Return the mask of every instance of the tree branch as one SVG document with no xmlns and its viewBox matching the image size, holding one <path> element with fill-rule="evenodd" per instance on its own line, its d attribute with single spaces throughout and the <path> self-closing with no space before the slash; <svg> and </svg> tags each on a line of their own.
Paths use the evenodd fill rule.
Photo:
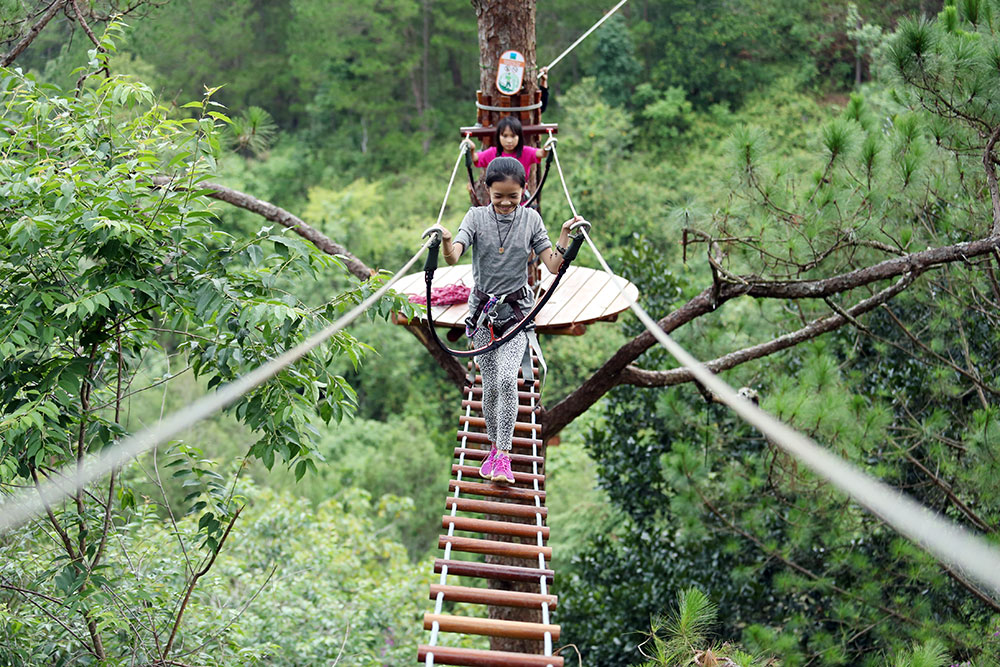
<svg viewBox="0 0 1000 667">
<path fill-rule="evenodd" d="M 850 323 L 855 318 L 876 308 L 906 289 L 912 283 L 916 276 L 912 274 L 905 274 L 897 282 L 869 298 L 864 300 L 847 310 L 824 318 L 815 320 L 799 330 L 778 337 L 770 341 L 733 352 L 704 363 L 707 367 L 715 373 L 727 370 L 739 365 L 789 348 Z M 694 376 L 685 368 L 680 368 L 663 371 L 652 371 L 629 366 L 620 373 L 619 384 L 628 384 L 643 387 L 659 387 L 672 386 L 692 381 Z"/>
<path fill-rule="evenodd" d="M 55 0 L 42 15 L 39 19 L 29 30 L 21 40 L 6 54 L 0 60 L 0 67 L 7 67 L 23 52 L 51 20 L 66 4 L 67 0 Z"/>
<path fill-rule="evenodd" d="M 31 596 L 37 596 L 54 603 L 62 607 L 65 603 L 57 599 L 41 593 L 21 588 L 8 584 L 0 583 L 0 588 L 11 590 L 21 594 L 27 602 L 38 608 L 41 612 L 50 618 L 58 624 L 82 646 L 90 653 L 97 655 L 93 648 L 81 637 L 59 618 L 50 612 L 34 600 Z"/>
<path fill-rule="evenodd" d="M 256 198 L 251 195 L 214 183 L 204 182 L 198 184 L 197 188 L 208 190 L 207 196 L 220 200 L 257 214 L 294 231 L 300 236 L 314 244 L 317 248 L 328 254 L 344 257 L 349 270 L 355 276 L 362 280 L 368 280 L 375 272 L 349 252 L 346 248 L 336 243 L 288 211 L 270 203 Z M 181 190 L 185 187 L 173 184 L 169 177 L 154 177 L 153 184 L 162 187 L 170 187 L 176 190 Z"/>
<path fill-rule="evenodd" d="M 909 273 L 915 276 L 934 266 L 959 261 L 993 252 L 1000 247 L 1000 235 L 995 235 L 984 239 L 931 249 L 888 260 L 825 279 L 789 281 L 763 281 L 753 276 L 743 276 L 748 285 L 723 283 L 716 291 L 715 286 L 707 288 L 682 306 L 659 321 L 658 325 L 667 333 L 715 309 L 727 301 L 741 296 L 782 299 L 807 299 L 822 298 Z M 647 330 L 624 345 L 578 388 L 553 407 L 542 412 L 543 437 L 551 437 L 588 409 L 610 389 L 626 381 L 620 376 L 636 358 L 656 343 L 654 337 Z"/>
<path fill-rule="evenodd" d="M 203 568 L 194 574 L 190 581 L 181 605 L 176 617 L 171 633 L 162 653 L 161 660 L 165 662 L 174 642 L 186 608 L 197 582 L 210 570 L 223 546 L 235 523 L 243 509 L 241 506 L 234 514 L 220 540 L 218 546 L 214 549 L 210 558 Z"/>
<path fill-rule="evenodd" d="M 460 389 L 464 387 L 466 373 L 461 364 L 450 354 L 441 349 L 431 338 L 427 331 L 425 323 L 411 323 L 403 326 L 408 330 L 420 341 L 445 372 L 449 380 Z"/>
<path fill-rule="evenodd" d="M 998 185 L 995 167 L 993 163 L 993 151 L 998 138 L 1000 138 L 1000 124 L 990 132 L 989 139 L 985 147 L 983 157 L 983 163 L 986 173 L 989 190 L 992 202 L 992 218 L 993 220 L 992 231 L 993 236 L 1000 234 L 1000 187 Z"/>
<path fill-rule="evenodd" d="M 78 21 L 85 32 L 90 39 L 98 49 L 100 51 L 106 50 L 101 46 L 100 42 L 86 21 L 78 5 L 77 0 L 71 0 L 71 2 L 73 9 Z"/>
</svg>

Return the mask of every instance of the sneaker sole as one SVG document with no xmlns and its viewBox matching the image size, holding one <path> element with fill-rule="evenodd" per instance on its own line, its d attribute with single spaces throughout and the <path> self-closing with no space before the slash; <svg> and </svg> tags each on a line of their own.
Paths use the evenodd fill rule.
<svg viewBox="0 0 1000 667">
<path fill-rule="evenodd" d="M 511 478 L 506 477 L 506 475 L 497 475 L 491 476 L 491 480 L 496 483 L 514 484 L 515 480 Z"/>
</svg>

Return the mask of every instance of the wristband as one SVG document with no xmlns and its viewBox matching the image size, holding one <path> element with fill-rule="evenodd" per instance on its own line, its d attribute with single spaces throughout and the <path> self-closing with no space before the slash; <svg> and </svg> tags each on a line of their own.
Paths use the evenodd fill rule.
<svg viewBox="0 0 1000 667">
<path fill-rule="evenodd" d="M 568 250 L 564 247 L 560 246 L 557 241 L 555 245 L 555 247 L 556 251 L 560 253 L 560 255 L 564 256 Z"/>
</svg>

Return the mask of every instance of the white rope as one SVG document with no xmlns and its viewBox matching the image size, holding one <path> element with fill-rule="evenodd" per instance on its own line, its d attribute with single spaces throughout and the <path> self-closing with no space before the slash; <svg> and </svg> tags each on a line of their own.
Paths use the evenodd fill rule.
<svg viewBox="0 0 1000 667">
<path fill-rule="evenodd" d="M 233 403 L 246 393 L 271 379 L 286 367 L 294 363 L 347 326 L 384 295 L 390 288 L 416 261 L 432 241 L 428 240 L 398 272 L 377 291 L 338 320 L 293 348 L 218 390 L 197 400 L 169 416 L 158 424 L 126 438 L 118 444 L 80 462 L 72 462 L 40 485 L 37 490 L 26 490 L 12 496 L 0 505 L 0 535 L 45 512 L 46 508 L 75 493 L 79 489 L 140 455 L 161 445 L 200 421 Z"/>
<path fill-rule="evenodd" d="M 549 71 L 587 37 L 614 14 L 617 10 L 627 2 L 627 0 L 620 0 L 620 2 L 607 13 L 588 30 L 548 65 L 545 69 Z"/>
<path fill-rule="evenodd" d="M 570 195 L 565 177 L 561 168 L 556 148 L 556 144 L 552 144 L 550 149 L 552 152 L 557 169 L 565 195 L 574 218 L 578 216 L 578 214 Z M 553 132 L 549 129 L 550 139 Z"/>
<path fill-rule="evenodd" d="M 448 200 L 456 174 L 462 159 L 468 147 L 464 140 L 460 145 L 460 150 L 451 174 L 444 198 L 435 224 L 440 225 Z M 430 309 L 431 304 L 427 303 L 427 308 Z M 468 138 L 468 133 L 465 137 Z"/>
<path fill-rule="evenodd" d="M 271 379 L 286 367 L 296 362 L 351 323 L 385 294 L 398 279 L 408 271 L 433 240 L 429 238 L 403 267 L 378 290 L 338 320 L 293 348 L 209 395 L 202 397 L 153 426 L 124 439 L 120 443 L 82 461 L 69 464 L 38 487 L 37 491 L 27 490 L 11 496 L 0 505 L 0 535 L 24 523 L 98 478 L 109 473 L 136 457 L 161 445 L 200 421 L 238 400 L 241 396 Z M 467 148 L 462 144 L 436 222 L 440 224 L 459 165 Z"/>
<path fill-rule="evenodd" d="M 959 568 L 987 586 L 996 595 L 1000 596 L 1000 550 L 983 539 L 884 483 L 871 477 L 848 461 L 842 459 L 738 395 L 736 391 L 678 344 L 626 293 L 622 279 L 614 274 L 584 228 L 584 237 L 600 263 L 638 318 L 659 343 L 724 403 L 783 450 L 804 463 L 816 474 L 838 488 L 887 524 L 932 554 L 942 562 Z M 560 168 L 559 172 L 571 209 L 576 213 Z"/>
<path fill-rule="evenodd" d="M 541 102 L 530 104 L 532 105 L 513 107 L 507 107 L 481 104 L 477 100 L 476 104 L 477 108 L 482 110 L 502 112 L 517 112 L 528 111 L 541 108 Z"/>
</svg>

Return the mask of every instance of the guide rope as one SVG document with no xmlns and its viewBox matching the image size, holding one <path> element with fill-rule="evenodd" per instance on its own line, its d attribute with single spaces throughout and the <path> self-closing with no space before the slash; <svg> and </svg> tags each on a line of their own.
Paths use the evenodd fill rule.
<svg viewBox="0 0 1000 667">
<path fill-rule="evenodd" d="M 777 446 L 806 465 L 817 475 L 841 490 L 884 522 L 935 556 L 939 561 L 959 568 L 990 588 L 994 595 L 1000 596 L 1000 550 L 981 538 L 863 471 L 762 410 L 746 399 L 673 340 L 626 292 L 621 278 L 615 275 L 587 232 L 583 230 L 582 234 L 601 265 L 630 307 L 646 328 L 665 349 L 700 382 L 743 419 L 755 427 Z M 557 155 L 555 162 L 571 210 L 576 213 Z"/>
<path fill-rule="evenodd" d="M 628 1 L 622 0 L 599 20 L 547 66 L 544 70 L 549 71 L 587 37 L 614 14 L 622 6 Z"/>
<path fill-rule="evenodd" d="M 384 295 L 416 262 L 419 257 L 433 242 L 429 239 L 383 286 L 343 316 L 295 347 L 244 375 L 213 393 L 196 400 L 172 414 L 157 424 L 125 438 L 118 443 L 84 459 L 67 465 L 38 486 L 10 496 L 0 504 L 0 535 L 5 533 L 44 513 L 52 505 L 76 493 L 87 484 L 117 469 L 132 459 L 165 443 L 195 424 L 236 401 L 245 394 L 276 376 L 280 371 L 294 363 L 349 325 Z M 453 169 L 437 220 L 440 224 L 464 150 L 463 146 Z"/>
</svg>

